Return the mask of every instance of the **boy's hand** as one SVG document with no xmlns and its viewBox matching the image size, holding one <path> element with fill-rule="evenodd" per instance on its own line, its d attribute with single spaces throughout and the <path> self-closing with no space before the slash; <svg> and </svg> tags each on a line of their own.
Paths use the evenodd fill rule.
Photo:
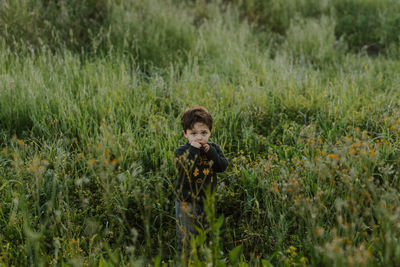
<svg viewBox="0 0 400 267">
<path fill-rule="evenodd" d="M 202 145 L 202 147 L 206 153 L 209 151 L 210 147 L 208 143 L 206 143 Z"/>
<path fill-rule="evenodd" d="M 190 145 L 196 148 L 200 149 L 202 146 L 200 143 L 194 141 L 190 143 Z"/>
</svg>

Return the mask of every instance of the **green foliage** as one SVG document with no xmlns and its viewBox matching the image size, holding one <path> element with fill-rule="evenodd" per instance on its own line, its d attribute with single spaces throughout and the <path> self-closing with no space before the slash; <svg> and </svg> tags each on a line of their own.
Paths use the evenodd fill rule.
<svg viewBox="0 0 400 267">
<path fill-rule="evenodd" d="M 211 226 L 192 240 L 193 266 L 309 266 L 397 266 L 399 257 L 399 178 L 400 95 L 398 91 L 400 64 L 396 57 L 370 56 L 366 53 L 352 54 L 366 44 L 377 43 L 376 52 L 395 55 L 397 38 L 397 3 L 390 1 L 246 1 L 68 1 L 20 0 L 0 2 L 0 53 L 0 264 L 20 266 L 30 265 L 173 266 L 181 262 L 176 256 L 173 182 L 175 174 L 173 155 L 175 149 L 184 142 L 178 116 L 188 106 L 205 105 L 216 119 L 211 139 L 221 146 L 230 163 L 228 170 L 219 176 L 218 190 L 209 200 L 206 211 Z M 370 15 L 372 24 L 365 24 Z"/>
<path fill-rule="evenodd" d="M 66 48 L 75 51 L 80 52 L 82 49 L 88 51 L 92 49 L 92 44 L 96 38 L 103 38 L 103 30 L 107 29 L 107 21 L 109 17 L 109 5 L 107 0 L 85 0 L 81 1 L 75 0 L 71 1 L 57 0 L 19 0 L 13 1 L 8 0 L 0 2 L 0 33 L 2 37 L 10 46 L 23 51 L 28 50 L 47 49 L 56 50 Z"/>
<path fill-rule="evenodd" d="M 399 37 L 400 13 L 400 2 L 389 0 L 379 1 L 341 0 L 334 3 L 336 12 L 337 21 L 337 25 L 335 30 L 336 36 L 343 36 L 349 48 L 355 51 L 364 51 L 375 54 L 378 53 L 384 53 L 392 48 L 397 47 L 400 41 Z"/>
<path fill-rule="evenodd" d="M 289 27 L 292 19 L 298 16 L 306 18 L 314 17 L 318 17 L 322 14 L 324 14 L 329 11 L 329 1 L 305 0 L 298 1 L 292 0 L 275 1 L 271 0 L 262 1 L 246 0 L 228 0 L 226 1 L 239 6 L 242 11 L 242 15 L 248 20 L 255 23 L 260 27 L 282 35 L 284 35 L 286 31 Z"/>
<path fill-rule="evenodd" d="M 308 61 L 315 66 L 323 66 L 333 62 L 341 55 L 343 55 L 343 48 L 335 47 L 335 41 L 336 41 L 334 32 L 335 28 L 335 22 L 328 17 L 323 16 L 319 19 L 309 19 L 305 21 L 299 20 L 292 20 L 292 24 L 288 29 L 286 35 L 285 46 L 287 47 L 286 51 L 291 54 L 294 59 L 300 63 L 304 63 Z"/>
<path fill-rule="evenodd" d="M 299 20 L 318 19 L 324 16 L 332 16 L 332 19 L 336 20 L 335 33 L 336 40 L 341 40 L 342 45 L 349 48 L 353 52 L 366 52 L 370 54 L 379 54 L 398 55 L 397 47 L 399 42 L 399 35 L 400 31 L 399 22 L 399 11 L 400 5 L 398 1 L 389 0 L 377 1 L 370 0 L 366 1 L 360 0 L 326 0 L 322 1 L 308 0 L 297 1 L 293 0 L 275 1 L 233 0 L 226 0 L 226 2 L 239 6 L 241 12 L 241 16 L 252 23 L 254 23 L 259 30 L 271 33 L 273 36 L 287 36 L 289 30 L 292 24 Z M 281 42 L 279 37 L 276 41 Z"/>
<path fill-rule="evenodd" d="M 207 67 L 223 69 L 233 76 L 238 75 L 244 66 L 228 60 L 227 54 L 241 54 L 245 51 L 257 49 L 259 45 L 269 47 L 274 55 L 282 48 L 297 58 L 300 50 L 308 55 L 313 50 L 313 61 L 318 65 L 321 60 L 331 62 L 339 48 L 341 54 L 347 51 L 398 56 L 399 16 L 400 6 L 397 1 L 390 0 L 378 1 L 343 0 L 337 1 L 294 0 L 274 1 L 233 0 L 219 1 L 165 1 L 151 0 L 129 1 L 107 1 L 22 0 L 12 1 L 7 0 L 0 3 L 0 33 L 7 46 L 20 53 L 44 50 L 59 51 L 66 49 L 83 55 L 112 54 L 116 53 L 133 58 L 145 73 L 160 72 L 164 68 L 170 67 L 171 62 L 177 67 L 190 66 L 194 60 Z M 315 36 L 318 44 L 308 44 L 299 49 L 299 41 L 311 42 Z M 299 34 L 295 38 L 296 32 L 301 32 L 304 37 Z M 234 38 L 236 42 L 225 42 Z"/>
<path fill-rule="evenodd" d="M 182 62 L 186 63 L 189 51 L 193 50 L 195 43 L 195 30 L 190 15 L 180 11 L 180 7 L 172 5 L 167 1 L 139 1 L 123 1 L 119 4 L 113 6 L 110 22 L 112 50 L 133 55 L 141 65 L 146 64 L 154 65 L 157 67 L 168 67 L 172 64 Z"/>
<path fill-rule="evenodd" d="M 237 265 L 239 261 L 242 248 L 242 245 L 240 245 L 236 247 L 229 252 L 229 263 L 233 266 Z"/>
</svg>

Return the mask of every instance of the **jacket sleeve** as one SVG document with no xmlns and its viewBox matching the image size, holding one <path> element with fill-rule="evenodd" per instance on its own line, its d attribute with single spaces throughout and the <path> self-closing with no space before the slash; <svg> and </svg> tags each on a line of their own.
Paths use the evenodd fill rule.
<svg viewBox="0 0 400 267">
<path fill-rule="evenodd" d="M 175 152 L 175 160 L 178 171 L 179 172 L 184 171 L 182 170 L 186 168 L 189 169 L 193 166 L 199 161 L 200 155 L 200 149 L 194 147 L 189 145 L 190 146 L 182 146 L 178 148 Z"/>
<path fill-rule="evenodd" d="M 222 151 L 218 145 L 212 143 L 211 142 L 209 151 L 207 153 L 207 157 L 211 160 L 213 161 L 213 170 L 216 172 L 221 172 L 225 171 L 228 166 L 228 162 L 225 157 Z"/>
</svg>

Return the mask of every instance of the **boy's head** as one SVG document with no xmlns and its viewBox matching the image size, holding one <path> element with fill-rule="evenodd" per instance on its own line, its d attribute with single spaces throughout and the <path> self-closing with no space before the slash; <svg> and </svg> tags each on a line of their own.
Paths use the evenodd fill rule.
<svg viewBox="0 0 400 267">
<path fill-rule="evenodd" d="M 213 118 L 212 117 L 208 110 L 203 107 L 199 106 L 195 106 L 190 108 L 189 108 L 184 111 L 181 116 L 181 122 L 184 136 L 188 139 L 189 143 L 194 141 L 203 144 L 207 143 L 212 131 Z"/>
</svg>

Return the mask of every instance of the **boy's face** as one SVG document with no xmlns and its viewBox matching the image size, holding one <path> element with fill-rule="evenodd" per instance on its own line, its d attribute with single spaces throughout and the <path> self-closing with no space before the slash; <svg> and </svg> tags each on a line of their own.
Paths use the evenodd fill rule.
<svg viewBox="0 0 400 267">
<path fill-rule="evenodd" d="M 187 129 L 186 132 L 183 130 L 184 135 L 187 139 L 189 143 L 196 142 L 200 143 L 202 145 L 207 144 L 209 138 L 211 134 L 211 132 L 206 124 L 198 122 L 197 122 L 193 125 L 193 129 Z"/>
</svg>

